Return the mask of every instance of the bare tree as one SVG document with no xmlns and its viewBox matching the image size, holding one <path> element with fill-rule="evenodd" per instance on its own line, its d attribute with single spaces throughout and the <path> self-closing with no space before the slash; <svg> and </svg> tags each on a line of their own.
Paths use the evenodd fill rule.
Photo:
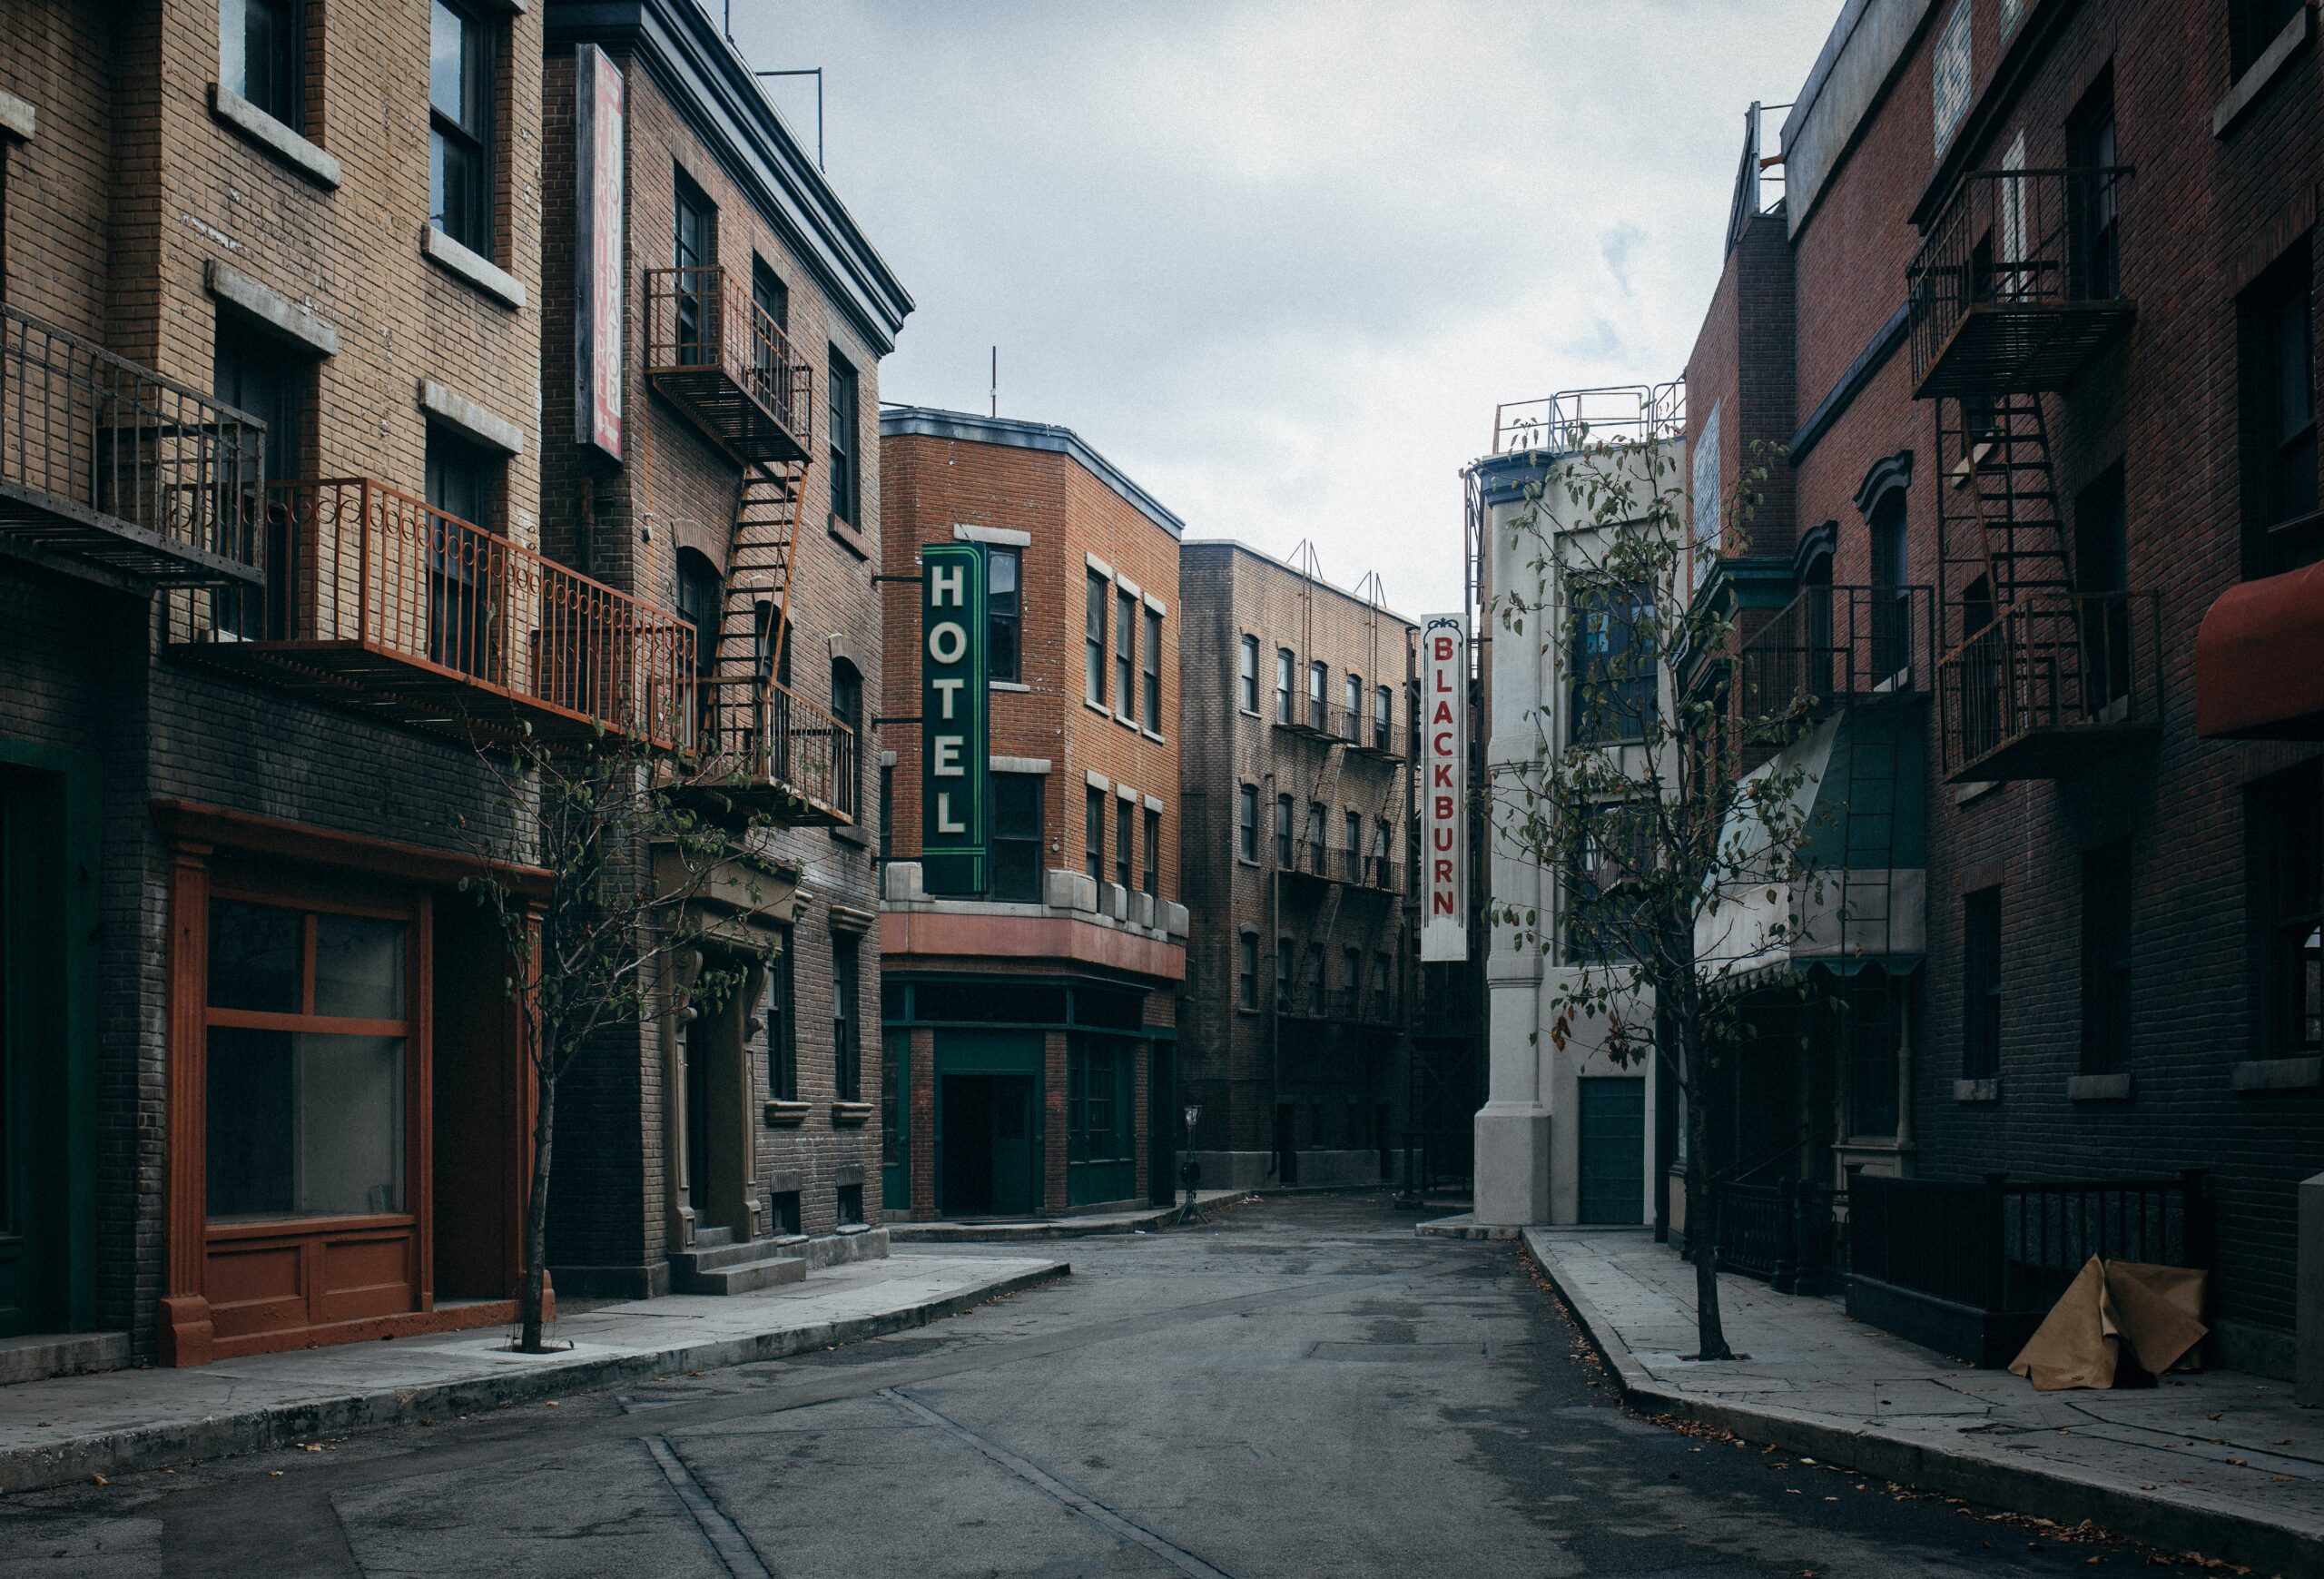
<svg viewBox="0 0 2324 1579">
<path fill-rule="evenodd" d="M 543 1312 L 556 1101 L 560 1083 L 608 1032 L 638 1026 L 665 1012 L 678 1018 L 714 1010 L 776 952 L 763 931 L 717 923 L 763 903 L 752 851 L 761 818 L 705 815 L 697 806 L 733 810 L 720 791 L 734 775 L 722 764 L 686 763 L 625 734 L 603 733 L 583 749 L 547 745 L 527 732 L 517 744 L 477 747 L 497 787 L 498 838 L 468 825 L 480 866 L 461 886 L 478 896 L 498 927 L 506 953 L 505 991 L 517 1012 L 535 1089 L 531 1159 L 523 1230 L 519 1350 L 543 1353 Z M 704 945 L 714 942 L 724 964 L 704 964 Z"/>
<path fill-rule="evenodd" d="M 1699 1358 L 1732 1359 L 1718 1312 L 1711 1146 L 1725 1088 L 1715 1073 L 1757 1034 L 1735 980 L 1785 955 L 1808 906 L 1783 902 L 1817 880 L 1807 861 L 1812 828 L 1803 772 L 1774 755 L 1807 725 L 1808 698 L 1749 685 L 1732 664 L 1732 616 L 1691 592 L 1691 555 L 1710 553 L 1746 523 L 1768 472 L 1763 446 L 1728 500 L 1711 502 L 1719 530 L 1690 544 L 1689 496 L 1673 478 L 1678 461 L 1655 441 L 1604 442 L 1583 433 L 1505 528 L 1523 586 L 1497 590 L 1490 614 L 1507 639 L 1539 641 L 1549 654 L 1561 706 L 1533 709 L 1529 757 L 1492 789 L 1492 837 L 1558 879 L 1555 914 L 1501 903 L 1492 919 L 1564 969 L 1551 1002 L 1553 1044 L 1596 1035 L 1618 1064 L 1652 1063 L 1668 1071 L 1682 1098 L 1687 1134 L 1686 1225 L 1696 1267 Z M 1710 664 L 1710 682 L 1679 687 L 1673 658 Z M 1754 755 L 1772 759 L 1748 775 L 1738 768 Z"/>
</svg>

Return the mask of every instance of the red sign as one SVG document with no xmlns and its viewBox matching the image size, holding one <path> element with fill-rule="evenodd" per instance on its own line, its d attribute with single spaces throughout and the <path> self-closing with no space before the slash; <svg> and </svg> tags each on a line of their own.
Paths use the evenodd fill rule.
<svg viewBox="0 0 2324 1579">
<path fill-rule="evenodd" d="M 1430 617 L 1423 623 L 1420 676 L 1423 867 L 1420 957 L 1423 962 L 1458 962 L 1468 958 L 1466 741 L 1469 676 L 1469 640 L 1464 615 Z"/>
</svg>

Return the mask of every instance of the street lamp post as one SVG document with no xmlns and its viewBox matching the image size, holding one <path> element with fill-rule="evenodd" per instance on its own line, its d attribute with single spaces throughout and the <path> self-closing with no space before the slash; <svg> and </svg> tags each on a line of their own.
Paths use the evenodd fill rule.
<svg viewBox="0 0 2324 1579">
<path fill-rule="evenodd" d="M 1200 1111 L 1199 1104 L 1188 1103 L 1183 1109 L 1184 1128 L 1180 1179 L 1185 1193 L 1183 1203 L 1174 1220 L 1177 1224 L 1206 1223 L 1208 1219 L 1197 1208 L 1197 1191 L 1201 1172 L 1200 1164 L 1193 1150 L 1191 1142 Z"/>
</svg>

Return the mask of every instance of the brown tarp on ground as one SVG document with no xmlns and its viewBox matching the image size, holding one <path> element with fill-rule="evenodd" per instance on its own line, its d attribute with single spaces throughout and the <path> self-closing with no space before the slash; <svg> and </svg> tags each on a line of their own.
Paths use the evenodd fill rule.
<svg viewBox="0 0 2324 1579">
<path fill-rule="evenodd" d="M 2182 1364 L 2194 1369 L 2196 1347 L 2209 1330 L 2200 1320 L 2208 1274 L 2201 1269 L 2091 1258 L 2008 1368 L 2042 1390 L 2112 1387 L 2122 1347 L 2141 1369 L 2156 1376 Z"/>
</svg>

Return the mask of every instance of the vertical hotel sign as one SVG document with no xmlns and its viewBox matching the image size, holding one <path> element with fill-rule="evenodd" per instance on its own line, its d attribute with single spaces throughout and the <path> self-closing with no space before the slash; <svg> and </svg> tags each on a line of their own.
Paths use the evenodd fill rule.
<svg viewBox="0 0 2324 1579">
<path fill-rule="evenodd" d="M 1457 962 L 1468 959 L 1467 825 L 1465 785 L 1469 646 L 1464 615 L 1427 617 L 1422 630 L 1420 765 L 1423 775 L 1423 910 L 1419 955 L 1423 962 Z"/>
<path fill-rule="evenodd" d="M 617 461 L 623 456 L 623 301 L 625 79 L 600 47 L 584 43 L 576 51 L 576 431 L 578 438 Z"/>
<path fill-rule="evenodd" d="M 981 547 L 972 543 L 930 544 L 921 549 L 921 851 L 923 891 L 931 895 L 980 895 L 985 888 L 989 706 L 985 558 Z"/>
</svg>

